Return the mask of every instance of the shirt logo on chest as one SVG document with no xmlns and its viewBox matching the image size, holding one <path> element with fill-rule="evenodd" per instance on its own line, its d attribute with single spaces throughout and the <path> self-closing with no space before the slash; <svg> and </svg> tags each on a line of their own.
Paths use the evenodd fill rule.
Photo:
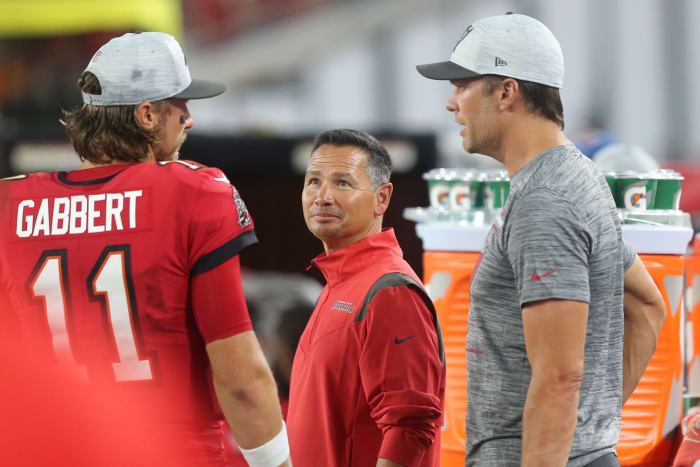
<svg viewBox="0 0 700 467">
<path fill-rule="evenodd" d="M 352 313 L 354 310 L 355 305 L 353 303 L 342 300 L 338 300 L 331 306 L 331 310 L 335 310 L 344 311 L 348 313 Z"/>
</svg>

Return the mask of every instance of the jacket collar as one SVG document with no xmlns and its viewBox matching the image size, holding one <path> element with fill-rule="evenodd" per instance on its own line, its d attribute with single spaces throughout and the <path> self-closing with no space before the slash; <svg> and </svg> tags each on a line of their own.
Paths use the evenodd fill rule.
<svg viewBox="0 0 700 467">
<path fill-rule="evenodd" d="M 404 257 L 402 251 L 396 239 L 393 228 L 385 228 L 379 233 L 368 236 L 359 241 L 328 255 L 324 252 L 313 259 L 312 264 L 318 267 L 325 277 L 328 284 L 333 285 L 341 282 L 365 270 L 385 261 L 391 256 L 400 258 Z"/>
</svg>

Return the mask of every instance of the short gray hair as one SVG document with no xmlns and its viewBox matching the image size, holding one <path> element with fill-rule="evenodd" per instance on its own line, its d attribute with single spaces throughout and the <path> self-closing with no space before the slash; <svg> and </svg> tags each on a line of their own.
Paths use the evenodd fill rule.
<svg viewBox="0 0 700 467">
<path fill-rule="evenodd" d="M 512 78 L 518 82 L 524 101 L 529 109 L 536 114 L 557 124 L 563 131 L 564 123 L 563 106 L 558 88 L 523 80 Z M 487 96 L 507 77 L 496 75 L 482 75 L 485 82 L 485 92 Z"/>
<path fill-rule="evenodd" d="M 377 190 L 382 184 L 389 183 L 392 168 L 391 159 L 386 149 L 376 138 L 365 132 L 359 130 L 345 129 L 335 129 L 325 131 L 320 133 L 314 138 L 312 150 L 312 154 L 321 146 L 325 144 L 336 146 L 352 146 L 364 150 L 367 154 L 366 172 L 370 179 L 372 190 Z"/>
</svg>

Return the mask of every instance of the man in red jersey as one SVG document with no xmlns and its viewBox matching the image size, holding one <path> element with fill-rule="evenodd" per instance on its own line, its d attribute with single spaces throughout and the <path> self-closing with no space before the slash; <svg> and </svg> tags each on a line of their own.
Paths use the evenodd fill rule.
<svg viewBox="0 0 700 467">
<path fill-rule="evenodd" d="M 273 378 L 253 333 L 241 286 L 238 252 L 257 242 L 251 218 L 240 196 L 221 171 L 178 159 L 179 149 L 193 123 L 186 100 L 213 97 L 224 91 L 223 84 L 191 79 L 182 50 L 174 37 L 154 31 L 115 37 L 97 51 L 79 80 L 85 106 L 65 114 L 63 123 L 83 165 L 69 173 L 37 173 L 0 180 L 0 296 L 9 306 L 0 311 L 0 323 L 9 323 L 20 330 L 23 340 L 46 358 L 65 364 L 93 383 L 122 389 L 140 406 L 146 404 L 160 414 L 162 433 L 172 442 L 171 449 L 193 465 L 226 465 L 231 463 L 231 452 L 225 448 L 222 411 L 248 463 L 253 466 L 288 465 L 288 443 Z"/>
<path fill-rule="evenodd" d="M 382 229 L 382 216 L 388 207 L 393 188 L 390 182 L 391 161 L 386 149 L 372 136 L 356 130 L 331 130 L 320 134 L 315 139 L 302 195 L 303 212 L 309 230 L 322 241 L 325 251 L 312 262 L 321 270 L 327 281 L 300 341 L 293 364 L 288 421 L 292 458 L 297 465 L 350 466 L 440 466 L 440 434 L 444 404 L 445 369 L 441 335 L 435 310 L 418 277 L 405 261 L 392 229 Z"/>
</svg>

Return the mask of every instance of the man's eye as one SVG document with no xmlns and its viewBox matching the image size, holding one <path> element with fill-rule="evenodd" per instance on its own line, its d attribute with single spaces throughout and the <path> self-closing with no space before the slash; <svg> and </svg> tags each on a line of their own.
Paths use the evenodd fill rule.
<svg viewBox="0 0 700 467">
<path fill-rule="evenodd" d="M 310 178 L 307 183 L 309 185 L 315 185 L 319 183 L 319 180 L 316 178 Z"/>
<path fill-rule="evenodd" d="M 349 187 L 351 185 L 345 180 L 340 180 L 337 182 L 339 186 L 345 187 Z"/>
</svg>

